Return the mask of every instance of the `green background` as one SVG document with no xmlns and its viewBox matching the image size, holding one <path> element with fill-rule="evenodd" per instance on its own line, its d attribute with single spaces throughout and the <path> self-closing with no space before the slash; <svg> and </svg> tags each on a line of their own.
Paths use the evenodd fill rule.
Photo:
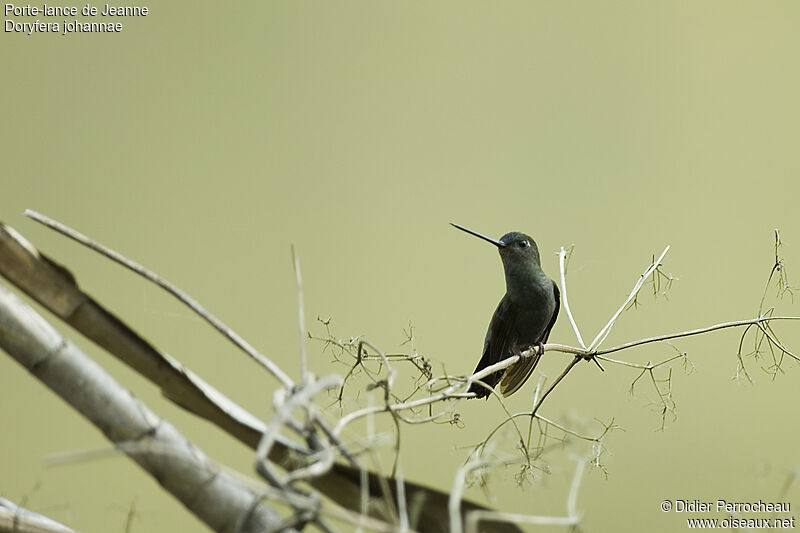
<svg viewBox="0 0 800 533">
<path fill-rule="evenodd" d="M 557 249 L 575 244 L 569 279 L 570 302 L 585 337 L 594 337 L 654 255 L 671 244 L 664 269 L 680 277 L 667 300 L 645 297 L 639 310 L 624 315 L 608 344 L 753 316 L 773 260 L 773 227 L 782 228 L 789 275 L 800 271 L 800 230 L 798 226 L 800 6 L 795 2 L 205 2 L 153 3 L 146 18 L 125 19 L 122 34 L 38 35 L 1 34 L 2 102 L 0 217 L 73 271 L 82 285 L 154 342 L 260 416 L 269 417 L 275 381 L 156 288 L 21 216 L 24 208 L 34 208 L 75 227 L 178 283 L 296 377 L 298 372 L 295 288 L 288 246 L 295 242 L 302 262 L 309 327 L 319 335 L 316 315 L 333 317 L 334 333 L 345 338 L 362 334 L 388 351 L 402 350 L 403 328 L 413 322 L 417 349 L 454 374 L 470 373 L 478 360 L 487 322 L 504 289 L 500 262 L 493 248 L 448 226 L 452 220 L 496 237 L 515 229 L 536 237 L 547 274 L 558 277 Z M 636 530 L 683 531 L 686 515 L 659 511 L 662 499 L 799 501 L 797 484 L 780 496 L 787 477 L 797 466 L 798 365 L 789 362 L 774 382 L 759 368 L 769 362 L 749 362 L 755 385 L 735 383 L 738 330 L 677 342 L 697 367 L 689 376 L 676 364 L 671 385 L 680 416 L 663 431 L 647 383 L 628 395 L 635 372 L 608 364 L 606 373 L 582 363 L 552 395 L 541 413 L 563 422 L 613 419 L 626 429 L 607 438 L 607 477 L 597 468 L 588 470 L 578 499 L 585 531 Z M 131 531 L 202 530 L 202 526 L 126 459 L 117 457 L 49 468 L 43 459 L 55 453 L 108 447 L 101 435 L 9 358 L 0 356 L 0 494 L 84 531 L 121 531 L 132 504 L 138 512 Z M 492 400 L 458 405 L 466 427 L 434 426 L 407 428 L 402 465 L 406 477 L 447 490 L 468 451 L 454 447 L 479 442 L 504 414 Z M 515 468 L 500 469 L 486 492 L 473 487 L 467 496 L 516 512 L 561 516 L 578 446 L 551 455 L 551 473 L 536 472 L 535 482 L 520 490 L 514 483 Z M 163 401 L 154 387 L 100 351 L 82 343 L 107 369 L 216 459 L 250 474 L 250 451 Z M 675 352 L 663 344 L 617 354 L 629 361 L 659 360 Z M 313 343 L 308 349 L 316 373 L 343 372 Z M 779 324 L 785 343 L 800 351 L 800 324 Z M 552 379 L 569 358 L 553 352 L 539 368 Z M 529 406 L 533 381 L 507 401 L 515 413 Z M 564 315 L 552 333 L 551 342 L 576 344 Z M 788 297 L 777 304 L 782 314 L 800 314 Z M 513 454 L 513 437 L 503 445 Z"/>
</svg>

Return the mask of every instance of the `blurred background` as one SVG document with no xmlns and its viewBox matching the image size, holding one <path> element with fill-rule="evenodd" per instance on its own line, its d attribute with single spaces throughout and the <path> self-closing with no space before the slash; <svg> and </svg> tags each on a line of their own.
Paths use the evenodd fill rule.
<svg viewBox="0 0 800 533">
<path fill-rule="evenodd" d="M 179 305 L 146 282 L 23 217 L 25 207 L 44 212 L 141 262 L 182 287 L 294 375 L 298 374 L 296 299 L 289 244 L 296 244 L 302 265 L 309 330 L 322 335 L 316 316 L 328 318 L 337 337 L 364 336 L 387 351 L 405 350 L 403 329 L 413 325 L 416 349 L 453 374 L 470 374 L 479 358 L 487 323 L 505 288 L 497 250 L 448 226 L 451 220 L 496 237 L 517 229 L 537 239 L 546 273 L 557 279 L 559 247 L 575 245 L 568 278 L 570 302 L 584 337 L 593 338 L 655 255 L 671 244 L 663 269 L 679 278 L 665 299 L 643 295 L 639 308 L 623 315 L 607 344 L 755 316 L 774 258 L 774 228 L 781 228 L 789 281 L 800 285 L 800 230 L 798 226 L 799 6 L 796 2 L 485 2 L 176 2 L 152 4 L 147 18 L 124 18 L 121 34 L 2 34 L 1 218 L 75 273 L 80 284 L 152 341 L 260 416 L 269 418 L 275 381 Z M 797 467 L 799 368 L 789 361 L 775 378 L 763 370 L 771 360 L 748 361 L 753 384 L 734 380 L 740 329 L 675 342 L 695 364 L 694 373 L 673 365 L 671 387 L 678 418 L 667 417 L 664 431 L 652 386 L 642 381 L 628 394 L 636 372 L 622 367 L 580 364 L 542 408 L 542 414 L 564 423 L 582 419 L 592 434 L 612 419 L 625 429 L 607 437 L 603 469 L 588 469 L 578 499 L 585 531 L 684 529 L 686 515 L 660 511 L 662 499 L 799 502 L 800 486 L 786 482 Z M 50 468 L 44 460 L 56 453 L 108 447 L 100 434 L 8 357 L 0 357 L 0 494 L 84 531 L 123 531 L 130 509 L 136 512 L 130 531 L 202 530 L 202 526 L 123 456 Z M 407 478 L 448 491 L 467 451 L 505 416 L 496 401 L 460 403 L 463 426 L 406 427 L 401 465 Z M 496 472 L 486 490 L 470 489 L 466 496 L 509 511 L 561 516 L 580 444 L 551 455 L 550 467 L 521 488 L 515 484 L 515 466 Z M 161 399 L 153 386 L 55 322 L 122 382 L 216 459 L 250 474 L 251 452 Z M 658 361 L 676 353 L 669 345 L 652 345 L 616 355 L 632 362 Z M 317 374 L 345 371 L 313 342 L 308 349 Z M 788 347 L 800 352 L 800 324 L 775 325 Z M 569 357 L 552 352 L 538 369 L 553 380 Z M 533 380 L 507 402 L 513 413 L 530 407 Z M 551 334 L 551 342 L 577 344 L 564 314 Z M 788 296 L 777 302 L 778 314 L 800 314 Z"/>
</svg>

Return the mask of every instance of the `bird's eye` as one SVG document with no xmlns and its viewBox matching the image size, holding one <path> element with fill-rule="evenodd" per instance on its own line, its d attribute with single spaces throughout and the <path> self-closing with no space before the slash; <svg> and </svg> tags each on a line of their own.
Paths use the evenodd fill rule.
<svg viewBox="0 0 800 533">
<path fill-rule="evenodd" d="M 518 241 L 518 247 L 522 248 L 526 248 L 530 246 L 530 243 L 526 240 L 525 240 Z"/>
</svg>

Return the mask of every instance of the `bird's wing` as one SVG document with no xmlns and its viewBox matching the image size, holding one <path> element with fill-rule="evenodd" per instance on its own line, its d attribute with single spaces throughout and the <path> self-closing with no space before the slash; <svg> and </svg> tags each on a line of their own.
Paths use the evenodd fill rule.
<svg viewBox="0 0 800 533">
<path fill-rule="evenodd" d="M 499 387 L 499 392 L 505 397 L 509 396 L 518 390 L 528 379 L 540 360 L 542 354 L 538 353 L 534 355 L 523 359 L 508 368 L 505 373 Z M 560 307 L 560 292 L 555 282 L 552 282 L 553 286 L 553 293 L 555 301 L 555 307 L 551 318 L 540 339 L 541 343 L 546 343 L 550 333 L 554 325 L 558 315 Z"/>
<path fill-rule="evenodd" d="M 504 359 L 510 351 L 511 344 L 510 339 L 514 323 L 514 314 L 511 309 L 511 301 L 505 296 L 499 303 L 493 315 L 485 338 L 483 354 L 474 372 L 477 372 Z M 499 382 L 504 371 L 498 371 L 482 378 L 481 381 L 493 387 Z M 479 384 L 473 383 L 468 392 L 476 392 L 476 397 L 481 398 L 489 395 L 489 391 Z"/>
<path fill-rule="evenodd" d="M 549 337 L 549 335 L 556 321 L 560 308 L 560 292 L 556 283 L 551 280 L 553 285 L 553 290 L 555 302 L 555 306 L 553 314 L 549 323 L 543 334 L 541 341 L 542 343 L 546 343 Z"/>
</svg>

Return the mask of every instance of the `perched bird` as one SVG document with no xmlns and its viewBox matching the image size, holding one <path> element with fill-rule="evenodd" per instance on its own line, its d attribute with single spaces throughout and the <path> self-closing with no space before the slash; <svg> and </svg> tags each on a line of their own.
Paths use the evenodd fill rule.
<svg viewBox="0 0 800 533">
<path fill-rule="evenodd" d="M 530 376 L 542 355 L 544 345 L 557 318 L 560 305 L 560 292 L 555 282 L 542 271 L 538 248 L 533 239 L 527 235 L 519 232 L 507 233 L 498 241 L 456 224 L 451 224 L 457 228 L 487 241 L 498 247 L 505 271 L 506 291 L 493 315 L 485 338 L 482 356 L 476 368 L 476 372 L 512 356 L 517 355 L 531 347 L 538 346 L 536 353 L 523 358 L 506 369 L 485 376 L 481 381 L 498 390 L 504 396 L 509 396 L 518 390 Z M 468 392 L 474 392 L 477 398 L 487 397 L 490 391 L 478 383 L 473 383 Z"/>
</svg>

